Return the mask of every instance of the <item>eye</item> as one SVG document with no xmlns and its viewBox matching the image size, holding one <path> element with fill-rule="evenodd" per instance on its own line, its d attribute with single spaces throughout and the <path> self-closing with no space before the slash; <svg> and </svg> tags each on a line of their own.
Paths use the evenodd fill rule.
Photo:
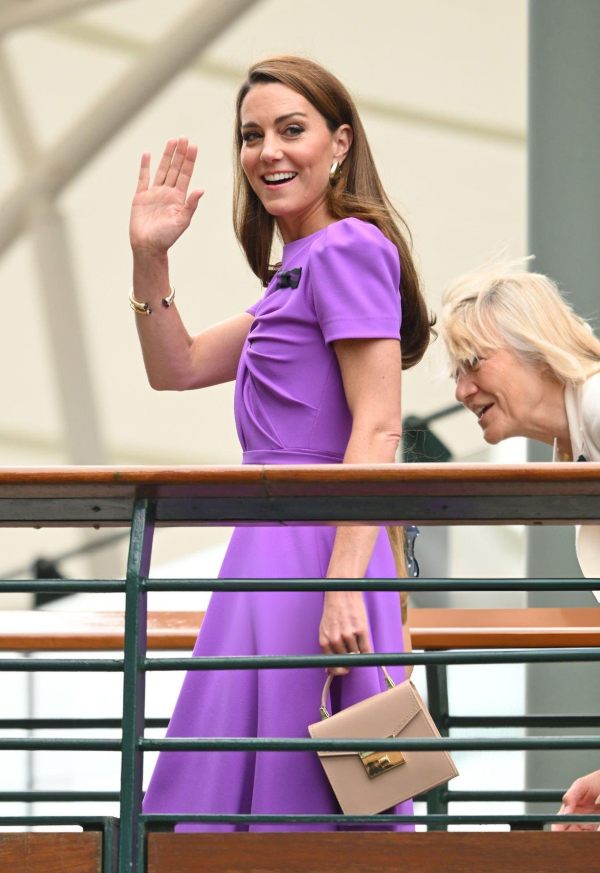
<svg viewBox="0 0 600 873">
<path fill-rule="evenodd" d="M 305 129 L 301 125 L 297 124 L 291 124 L 286 127 L 284 132 L 287 136 L 296 137 L 303 133 Z"/>
<path fill-rule="evenodd" d="M 242 133 L 242 139 L 244 143 L 249 143 L 253 142 L 261 136 L 257 131 L 247 130 Z"/>
</svg>

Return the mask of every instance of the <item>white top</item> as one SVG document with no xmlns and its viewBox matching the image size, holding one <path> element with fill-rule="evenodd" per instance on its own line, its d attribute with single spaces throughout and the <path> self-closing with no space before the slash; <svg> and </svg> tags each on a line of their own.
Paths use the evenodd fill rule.
<svg viewBox="0 0 600 873">
<path fill-rule="evenodd" d="M 600 372 L 591 376 L 583 384 L 565 387 L 565 405 L 574 462 L 583 457 L 587 461 L 600 462 Z M 576 551 L 582 573 L 587 578 L 600 577 L 600 525 L 577 525 L 576 530 Z M 553 460 L 558 460 L 557 444 L 555 440 Z M 600 591 L 594 591 L 596 597 L 600 602 Z"/>
</svg>

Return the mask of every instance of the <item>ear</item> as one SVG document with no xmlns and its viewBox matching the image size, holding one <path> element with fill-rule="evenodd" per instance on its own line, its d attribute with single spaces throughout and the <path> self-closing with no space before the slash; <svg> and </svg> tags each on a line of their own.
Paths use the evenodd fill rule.
<svg viewBox="0 0 600 873">
<path fill-rule="evenodd" d="M 353 131 L 350 125 L 344 124 L 337 129 L 333 135 L 334 152 L 333 157 L 338 162 L 342 163 L 349 151 L 353 141 Z"/>
</svg>

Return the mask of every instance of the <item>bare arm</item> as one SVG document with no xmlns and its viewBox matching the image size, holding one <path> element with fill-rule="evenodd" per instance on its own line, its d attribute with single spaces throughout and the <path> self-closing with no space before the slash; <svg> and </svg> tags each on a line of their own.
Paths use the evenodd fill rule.
<svg viewBox="0 0 600 873">
<path fill-rule="evenodd" d="M 184 326 L 175 304 L 167 308 L 162 302 L 170 293 L 168 250 L 188 227 L 203 192 L 199 188 L 188 193 L 197 153 L 196 147 L 183 138 L 168 141 L 154 177 L 150 184 L 150 154 L 142 155 L 137 189 L 132 205 L 130 225 L 130 238 L 133 254 L 133 292 L 136 300 L 149 304 L 151 315 L 135 314 L 136 322 L 149 383 L 158 390 L 182 390 L 209 386 L 232 380 L 235 376 L 242 347 L 252 322 L 251 315 L 243 313 L 214 326 L 192 338 Z"/>
<path fill-rule="evenodd" d="M 401 434 L 401 361 L 399 341 L 388 339 L 373 340 L 351 340 L 337 341 L 334 345 L 340 366 L 346 397 L 353 420 L 352 431 L 344 457 L 344 463 L 393 463 Z M 368 623 L 362 592 L 326 592 L 320 630 L 320 644 L 324 653 L 371 652 Z M 360 527 L 340 526 L 337 531 L 327 574 L 331 578 L 361 578 L 366 571 L 378 533 L 378 527 Z M 346 673 L 347 669 L 339 668 L 334 673 Z"/>
</svg>

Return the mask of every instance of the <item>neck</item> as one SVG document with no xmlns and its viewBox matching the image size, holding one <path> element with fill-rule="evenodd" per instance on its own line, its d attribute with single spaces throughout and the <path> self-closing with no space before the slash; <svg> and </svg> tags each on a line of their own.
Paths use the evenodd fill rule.
<svg viewBox="0 0 600 873">
<path fill-rule="evenodd" d="M 552 377 L 548 383 L 547 389 L 544 393 L 544 402 L 531 411 L 531 416 L 525 436 L 551 445 L 556 439 L 559 452 L 561 456 L 571 456 L 572 450 L 565 401 L 565 385 Z"/>
<path fill-rule="evenodd" d="M 304 213 L 291 216 L 281 216 L 276 219 L 279 231 L 283 240 L 284 244 L 303 238 L 322 229 L 336 221 L 327 208 L 325 200 L 322 200 Z"/>
</svg>

